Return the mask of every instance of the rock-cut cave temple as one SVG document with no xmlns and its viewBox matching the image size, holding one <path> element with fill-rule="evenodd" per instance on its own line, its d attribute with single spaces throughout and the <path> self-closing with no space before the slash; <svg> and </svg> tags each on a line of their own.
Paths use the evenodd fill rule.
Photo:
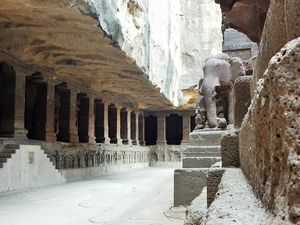
<svg viewBox="0 0 300 225">
<path fill-rule="evenodd" d="M 90 224 L 127 225 L 300 225 L 300 0 L 21 0 L 1 0 L 0 5 L 0 225 L 86 225 Z"/>
</svg>

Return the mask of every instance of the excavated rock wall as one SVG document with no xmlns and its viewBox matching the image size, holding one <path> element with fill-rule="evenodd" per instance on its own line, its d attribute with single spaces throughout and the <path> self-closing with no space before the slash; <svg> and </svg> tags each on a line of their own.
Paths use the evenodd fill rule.
<svg viewBox="0 0 300 225">
<path fill-rule="evenodd" d="M 149 77 L 150 81 L 159 87 L 164 95 L 176 105 L 182 105 L 188 101 L 188 97 L 184 97 L 180 89 L 187 89 L 198 84 L 199 79 L 203 77 L 203 72 L 202 68 L 207 57 L 222 51 L 221 12 L 220 7 L 212 0 L 199 1 L 195 0 L 127 0 L 85 0 L 93 7 L 103 29 L 109 36 L 111 36 L 126 54 L 135 60 L 137 64 Z"/>
<path fill-rule="evenodd" d="M 256 194 L 263 202 L 271 210 L 284 221 L 289 220 L 294 223 L 300 222 L 300 115 L 300 37 L 290 42 L 278 53 L 272 58 L 262 80 L 259 81 L 257 89 L 251 104 L 240 129 L 240 135 L 239 144 L 241 164 L 243 171 L 253 187 Z"/>
<path fill-rule="evenodd" d="M 268 66 L 268 64 L 272 56 L 273 56 L 289 41 L 300 36 L 300 7 L 299 0 L 270 0 L 270 6 L 265 23 L 264 30 L 261 38 L 258 57 L 257 58 L 255 69 L 253 76 L 251 88 L 253 93 L 256 87 L 256 83 L 263 75 Z"/>
</svg>

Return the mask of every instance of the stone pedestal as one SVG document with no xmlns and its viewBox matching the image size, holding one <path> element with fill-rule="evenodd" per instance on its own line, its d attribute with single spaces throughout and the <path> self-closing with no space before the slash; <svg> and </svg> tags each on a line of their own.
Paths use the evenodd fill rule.
<svg viewBox="0 0 300 225">
<path fill-rule="evenodd" d="M 190 145 L 184 153 L 183 160 L 183 168 L 208 168 L 217 162 L 221 161 L 220 148 L 221 140 L 222 136 L 227 130 L 215 129 L 211 129 L 207 128 L 209 129 L 195 130 L 190 134 Z"/>
</svg>

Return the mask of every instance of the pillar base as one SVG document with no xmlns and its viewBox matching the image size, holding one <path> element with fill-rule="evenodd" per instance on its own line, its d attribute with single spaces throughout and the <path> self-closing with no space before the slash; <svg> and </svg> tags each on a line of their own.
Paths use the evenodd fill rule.
<svg viewBox="0 0 300 225">
<path fill-rule="evenodd" d="M 14 138 L 19 139 L 26 140 L 27 138 L 28 131 L 25 129 L 21 129 L 15 128 L 15 130 L 13 136 Z"/>
<path fill-rule="evenodd" d="M 78 135 L 72 134 L 70 134 L 70 142 L 73 143 L 79 143 L 79 139 Z"/>
<path fill-rule="evenodd" d="M 46 141 L 51 142 L 55 142 L 56 140 L 56 134 L 51 132 L 52 133 L 48 132 L 46 134 Z"/>
</svg>

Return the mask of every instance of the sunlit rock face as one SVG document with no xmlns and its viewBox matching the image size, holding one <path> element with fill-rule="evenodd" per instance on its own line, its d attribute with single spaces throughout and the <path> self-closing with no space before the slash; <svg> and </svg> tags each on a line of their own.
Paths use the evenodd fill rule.
<svg viewBox="0 0 300 225">
<path fill-rule="evenodd" d="M 99 19 L 102 29 L 110 36 L 111 36 L 126 54 L 135 60 L 138 66 L 148 75 L 150 80 L 156 85 L 161 88 L 161 92 L 177 106 L 187 103 L 189 97 L 183 95 L 182 89 L 187 89 L 198 84 L 199 79 L 203 76 L 202 68 L 207 57 L 222 51 L 221 12 L 219 5 L 215 4 L 214 0 L 109 0 L 85 0 L 92 6 Z"/>
</svg>

